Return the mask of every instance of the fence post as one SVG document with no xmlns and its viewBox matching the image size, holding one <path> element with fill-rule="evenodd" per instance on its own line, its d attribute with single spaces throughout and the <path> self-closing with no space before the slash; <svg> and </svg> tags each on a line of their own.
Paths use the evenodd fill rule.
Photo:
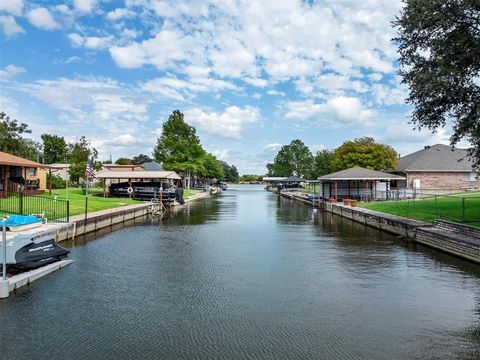
<svg viewBox="0 0 480 360">
<path fill-rule="evenodd" d="M 465 197 L 463 197 L 462 200 L 462 222 L 465 222 Z"/>
<path fill-rule="evenodd" d="M 69 200 L 66 200 L 66 212 L 67 224 L 69 221 Z"/>
<path fill-rule="evenodd" d="M 18 211 L 19 209 L 19 214 L 23 215 L 23 193 L 21 192 L 18 193 L 19 206 Z"/>
</svg>

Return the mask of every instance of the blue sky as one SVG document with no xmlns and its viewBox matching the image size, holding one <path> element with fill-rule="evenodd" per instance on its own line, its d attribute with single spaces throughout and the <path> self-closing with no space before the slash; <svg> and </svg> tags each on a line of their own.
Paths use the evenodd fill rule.
<svg viewBox="0 0 480 360">
<path fill-rule="evenodd" d="M 397 56 L 391 22 L 401 9 L 401 2 L 396 0 L 252 1 L 167 1 L 147 0 L 105 1 L 95 0 L 45 1 L 1 0 L 0 5 L 0 109 L 31 126 L 35 140 L 44 132 L 61 135 L 70 141 L 85 135 L 99 151 L 100 159 L 136 156 L 140 153 L 151 154 L 162 124 L 175 108 L 184 112 L 186 121 L 196 127 L 204 147 L 219 158 L 236 165 L 241 173 L 264 173 L 266 163 L 271 161 L 281 146 L 299 137 L 314 152 L 324 148 L 332 149 L 353 138 L 367 136 L 392 146 L 401 154 L 413 152 L 428 144 L 448 143 L 449 128 L 433 134 L 427 130 L 415 132 L 408 123 L 410 107 L 404 104 L 407 91 L 397 76 Z"/>
</svg>

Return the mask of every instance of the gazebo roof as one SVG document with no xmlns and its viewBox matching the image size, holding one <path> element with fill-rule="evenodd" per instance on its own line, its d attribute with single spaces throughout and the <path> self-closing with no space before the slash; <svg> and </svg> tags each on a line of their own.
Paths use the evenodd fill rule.
<svg viewBox="0 0 480 360">
<path fill-rule="evenodd" d="M 288 178 L 286 177 L 263 177 L 262 180 L 266 182 L 282 182 L 286 180 Z"/>
<path fill-rule="evenodd" d="M 181 180 L 181 178 L 176 172 L 172 171 L 104 171 L 97 174 L 96 173 L 96 177 L 100 179 L 164 179 Z"/>
<path fill-rule="evenodd" d="M 318 178 L 320 180 L 405 180 L 406 178 L 401 176 L 383 172 L 379 171 L 372 170 L 359 167 L 356 167 L 344 170 L 323 176 Z"/>
<path fill-rule="evenodd" d="M 299 177 L 291 176 L 293 177 L 289 177 L 284 180 L 286 182 L 304 182 L 304 179 L 303 179 Z"/>
</svg>

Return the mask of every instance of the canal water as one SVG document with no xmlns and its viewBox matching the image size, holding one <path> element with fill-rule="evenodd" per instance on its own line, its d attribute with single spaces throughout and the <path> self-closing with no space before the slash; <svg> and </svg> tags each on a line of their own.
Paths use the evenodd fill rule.
<svg viewBox="0 0 480 360">
<path fill-rule="evenodd" d="M 192 203 L 159 219 L 148 219 L 106 234 L 77 239 L 68 244 L 74 264 L 18 291 L 0 303 L 0 359 L 480 359 L 480 267 L 426 248 L 410 245 L 392 236 L 332 215 L 314 212 L 312 208 L 265 192 L 261 186 L 237 185 L 217 197 Z"/>
</svg>

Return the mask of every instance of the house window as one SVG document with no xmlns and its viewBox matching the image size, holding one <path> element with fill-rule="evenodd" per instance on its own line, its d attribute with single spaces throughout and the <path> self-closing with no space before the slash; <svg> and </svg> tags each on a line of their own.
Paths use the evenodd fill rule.
<svg viewBox="0 0 480 360">
<path fill-rule="evenodd" d="M 29 176 L 36 176 L 37 172 L 37 168 L 29 168 Z"/>
<path fill-rule="evenodd" d="M 465 173 L 464 176 L 464 180 L 467 181 L 475 181 L 477 180 L 477 176 L 478 176 L 475 172 L 471 172 L 469 173 Z"/>
</svg>

